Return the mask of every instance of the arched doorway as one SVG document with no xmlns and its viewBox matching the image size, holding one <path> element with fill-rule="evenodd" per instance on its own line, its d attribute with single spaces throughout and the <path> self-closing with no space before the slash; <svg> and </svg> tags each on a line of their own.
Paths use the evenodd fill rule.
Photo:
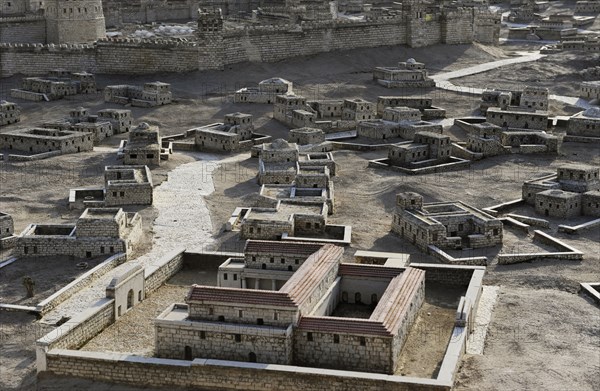
<svg viewBox="0 0 600 391">
<path fill-rule="evenodd" d="M 192 352 L 192 348 L 189 346 L 185 346 L 184 351 L 184 359 L 187 360 L 191 360 L 193 359 Z"/>
<path fill-rule="evenodd" d="M 257 362 L 257 357 L 255 353 L 254 352 L 250 352 L 249 355 L 249 362 L 253 362 L 253 363 Z"/>
<path fill-rule="evenodd" d="M 356 292 L 355 295 L 355 303 L 360 304 L 362 302 L 361 298 L 361 294 L 360 292 Z"/>
<path fill-rule="evenodd" d="M 127 295 L 127 309 L 128 309 L 132 308 L 134 299 L 134 294 L 133 289 L 130 289 Z"/>
</svg>

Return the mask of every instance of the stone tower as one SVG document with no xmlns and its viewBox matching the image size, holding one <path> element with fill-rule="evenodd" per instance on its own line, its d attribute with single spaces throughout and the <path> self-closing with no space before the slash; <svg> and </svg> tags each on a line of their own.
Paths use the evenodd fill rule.
<svg viewBox="0 0 600 391">
<path fill-rule="evenodd" d="M 405 192 L 396 194 L 396 208 L 402 210 L 402 209 L 413 210 L 421 210 L 423 206 L 423 198 L 420 194 L 412 192 Z"/>
<path fill-rule="evenodd" d="M 221 9 L 216 9 L 207 9 L 199 10 L 198 15 L 198 26 L 197 33 L 200 45 L 199 56 L 199 63 L 206 69 L 224 69 L 223 27 L 223 18 Z"/>
<path fill-rule="evenodd" d="M 47 43 L 61 44 L 68 43 L 87 43 L 96 41 L 97 39 L 105 37 L 105 22 L 101 0 L 46 0 L 45 4 L 46 12 L 46 27 Z"/>
</svg>

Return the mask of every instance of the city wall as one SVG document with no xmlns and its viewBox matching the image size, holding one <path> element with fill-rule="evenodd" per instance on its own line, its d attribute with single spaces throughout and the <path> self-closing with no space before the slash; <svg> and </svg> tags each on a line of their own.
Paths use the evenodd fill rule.
<svg viewBox="0 0 600 391">
<path fill-rule="evenodd" d="M 13 43 L 19 42 L 22 43 L 46 43 L 46 23 L 43 16 L 31 15 L 32 16 L 20 17 L 6 17 L 0 18 L 0 35 L 2 42 Z"/>
<path fill-rule="evenodd" d="M 222 69 L 227 65 L 245 62 L 274 62 L 292 57 L 310 55 L 323 52 L 389 45 L 407 44 L 413 47 L 426 46 L 438 43 L 469 43 L 475 40 L 484 41 L 487 37 L 473 36 L 473 28 L 451 27 L 460 24 L 461 20 L 424 20 L 407 22 L 403 16 L 387 16 L 360 22 L 339 20 L 323 22 L 305 22 L 299 25 L 263 26 L 224 30 L 220 33 L 211 33 L 197 42 L 183 42 L 167 39 L 103 39 L 92 45 L 62 45 L 22 44 L 0 43 L 0 77 L 6 77 L 19 73 L 30 75 L 44 74 L 55 68 L 63 68 L 72 71 L 86 71 L 94 73 L 107 73 L 130 74 L 166 72 L 185 72 L 197 70 Z M 476 26 L 480 19 L 475 16 Z"/>
</svg>

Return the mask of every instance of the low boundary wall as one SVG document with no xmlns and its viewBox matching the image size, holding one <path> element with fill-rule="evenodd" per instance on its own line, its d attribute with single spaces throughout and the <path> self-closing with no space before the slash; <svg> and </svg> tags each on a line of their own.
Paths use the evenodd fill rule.
<svg viewBox="0 0 600 391">
<path fill-rule="evenodd" d="M 48 312 L 73 295 L 83 288 L 119 265 L 125 262 L 127 258 L 126 254 L 122 253 L 119 253 L 112 256 L 100 264 L 93 268 L 46 299 L 36 305 L 36 310 L 42 315 Z"/>
<path fill-rule="evenodd" d="M 560 250 L 556 252 L 522 253 L 512 254 L 498 254 L 498 265 L 517 263 L 540 259 L 552 259 L 563 260 L 578 261 L 583 259 L 583 253 L 571 246 L 539 230 L 534 230 L 533 240 L 538 240 L 543 243 L 550 245 Z"/>
<path fill-rule="evenodd" d="M 303 367 L 205 359 L 199 358 L 189 361 L 136 356 L 126 353 L 106 353 L 75 350 L 114 321 L 114 303 L 112 299 L 103 299 L 78 317 L 48 334 L 37 342 L 37 358 L 38 372 L 47 371 L 59 376 L 77 377 L 128 385 L 176 388 L 194 388 L 216 390 L 276 390 L 283 389 L 309 391 L 320 391 L 324 389 L 402 391 L 451 390 L 456 372 L 466 348 L 468 334 L 472 327 L 482 289 L 482 283 L 485 267 L 426 264 L 413 264 L 410 266 L 426 270 L 426 281 L 468 286 L 466 293 L 461 299 L 460 315 L 454 328 L 437 378 L 433 379 Z M 146 278 L 164 282 L 181 267 L 185 254 L 183 250 L 176 250 L 161 258 L 155 269 L 145 274 Z M 202 254 L 191 254 L 194 258 Z"/>
</svg>

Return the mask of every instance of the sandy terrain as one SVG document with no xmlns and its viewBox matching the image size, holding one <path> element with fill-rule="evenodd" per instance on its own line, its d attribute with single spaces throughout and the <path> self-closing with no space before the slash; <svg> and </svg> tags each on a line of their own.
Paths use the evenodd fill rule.
<svg viewBox="0 0 600 391">
<path fill-rule="evenodd" d="M 578 236 L 556 235 L 587 254 L 583 262 L 549 261 L 490 267 L 484 283 L 501 287 L 483 355 L 468 358 L 462 368 L 457 385 L 461 389 L 591 389 L 598 374 L 600 357 L 598 309 L 576 293 L 579 281 L 600 281 L 599 229 Z M 272 120 L 270 106 L 233 104 L 226 93 L 270 77 L 279 76 L 293 81 L 296 89 L 309 98 L 342 97 L 361 97 L 372 100 L 381 95 L 432 95 L 436 106 L 446 108 L 450 117 L 470 115 L 478 105 L 478 97 L 430 89 L 389 90 L 373 83 L 370 71 L 376 65 L 392 65 L 409 57 L 425 62 L 432 73 L 453 70 L 505 57 L 512 48 L 486 48 L 479 45 L 439 46 L 417 49 L 390 47 L 330 53 L 271 64 L 240 64 L 221 72 L 198 72 L 182 75 L 159 75 L 144 77 L 98 76 L 99 85 L 159 80 L 171 83 L 179 104 L 152 109 L 133 109 L 135 119 L 160 125 L 163 135 L 174 134 L 199 125 L 222 120 L 224 114 L 236 111 L 253 113 L 258 132 L 278 137 L 286 137 L 286 127 Z M 520 197 L 522 182 L 567 162 L 583 162 L 600 165 L 600 156 L 597 146 L 581 144 L 565 144 L 560 155 L 501 156 L 474 163 L 470 170 L 413 177 L 367 167 L 368 159 L 383 157 L 385 152 L 360 153 L 341 151 L 333 153 L 340 169 L 334 180 L 338 209 L 329 221 L 334 224 L 350 224 L 353 228 L 353 242 L 344 255 L 348 260 L 357 248 L 411 253 L 411 262 L 432 262 L 432 259 L 389 232 L 396 192 L 417 191 L 424 195 L 426 201 L 461 200 L 478 207 L 484 207 Z M 155 207 L 141 209 L 148 238 L 144 251 L 151 251 L 136 261 L 145 262 L 180 243 L 197 247 L 213 242 L 225 250 L 240 250 L 240 242 L 235 234 L 222 232 L 223 225 L 236 206 L 253 206 L 259 189 L 255 178 L 257 162 L 246 154 L 233 157 L 198 154 L 174 154 L 167 164 L 153 172 L 156 181 L 169 180 L 156 189 Z M 31 222 L 72 222 L 80 214 L 68 210 L 66 203 L 69 187 L 101 184 L 102 166 L 116 163 L 115 149 L 121 136 L 108 140 L 93 152 L 62 156 L 30 164 L 0 162 L 0 209 L 13 215 L 17 233 Z M 31 389 L 35 388 L 33 344 L 36 336 L 43 335 L 41 324 L 26 314 L 0 313 L 1 340 L 0 389 Z M 103 103 L 100 95 L 40 104 L 20 102 L 25 110 L 21 126 L 64 116 L 71 107 L 83 105 L 93 110 L 119 106 Z M 524 84 L 534 80 L 510 67 L 453 81 L 489 87 L 494 78 Z M 49 378 L 44 375 L 39 384 L 44 389 L 134 389 L 91 382 Z M 570 73 L 563 84 L 576 83 L 577 61 L 589 61 L 586 56 L 559 55 L 550 59 Z M 103 285 L 97 284 L 82 292 L 81 301 L 68 301 L 56 315 L 72 312 L 98 295 Z M 18 78 L 9 78 L 0 82 L 0 100 L 7 97 L 9 88 L 16 86 Z M 514 339 L 515 329 L 534 343 L 506 342 Z M 464 137 L 464 133 L 452 127 L 448 133 L 454 138 Z M 573 91 L 556 83 L 556 93 L 566 94 Z M 518 239 L 509 236 L 504 246 L 509 249 Z M 532 75 L 542 65 L 537 62 L 518 66 L 533 66 Z M 576 109 L 554 104 L 560 112 Z M 404 371 L 411 373 L 410 363 L 405 363 Z M 165 303 L 155 303 L 154 312 Z M 180 210 L 172 206 L 176 199 Z"/>
</svg>

